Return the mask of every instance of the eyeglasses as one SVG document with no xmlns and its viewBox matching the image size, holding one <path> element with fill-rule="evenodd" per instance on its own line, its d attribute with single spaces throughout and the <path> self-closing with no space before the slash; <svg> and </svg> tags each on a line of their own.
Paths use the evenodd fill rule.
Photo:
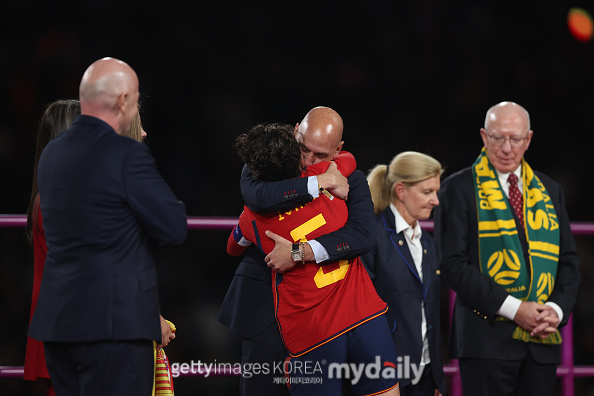
<svg viewBox="0 0 594 396">
<path fill-rule="evenodd" d="M 487 132 L 487 134 L 490 140 L 494 146 L 503 146 L 508 139 L 509 141 L 511 146 L 514 147 L 520 147 L 527 138 L 527 136 L 522 138 L 513 136 L 515 137 L 505 138 L 506 137 L 492 135 Z"/>
</svg>

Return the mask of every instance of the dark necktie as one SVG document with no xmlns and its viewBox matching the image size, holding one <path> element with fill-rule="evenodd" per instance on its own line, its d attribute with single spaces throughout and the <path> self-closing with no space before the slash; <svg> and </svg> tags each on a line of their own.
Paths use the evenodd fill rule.
<svg viewBox="0 0 594 396">
<path fill-rule="evenodd" d="M 516 214 L 519 219 L 522 226 L 524 229 L 523 206 L 523 198 L 521 193 L 518 187 L 518 178 L 516 174 L 512 173 L 508 176 L 509 188 L 509 200 Z"/>
</svg>

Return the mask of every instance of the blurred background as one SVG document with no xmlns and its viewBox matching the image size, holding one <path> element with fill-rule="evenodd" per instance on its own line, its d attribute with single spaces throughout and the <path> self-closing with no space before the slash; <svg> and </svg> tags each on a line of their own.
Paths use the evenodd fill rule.
<svg viewBox="0 0 594 396">
<path fill-rule="evenodd" d="M 25 1 L 0 13 L 0 214 L 25 214 L 31 188 L 35 135 L 43 109 L 55 99 L 77 98 L 81 75 L 91 62 L 109 55 L 123 60 L 135 68 L 140 80 L 142 122 L 159 169 L 179 199 L 185 202 L 188 216 L 239 216 L 243 203 L 239 190 L 241 163 L 232 148 L 234 137 L 262 121 L 299 122 L 308 110 L 319 105 L 331 106 L 344 117 L 344 149 L 353 152 L 363 173 L 404 150 L 417 150 L 434 156 L 447 168 L 444 177 L 473 163 L 482 146 L 479 131 L 488 107 L 505 99 L 517 102 L 530 112 L 534 136 L 526 158 L 532 167 L 556 179 L 564 188 L 571 221 L 594 221 L 591 155 L 594 78 L 594 43 L 574 37 L 568 27 L 568 11 L 575 6 L 594 12 L 593 1 L 528 1 L 494 0 L 445 2 L 434 0 L 396 1 L 380 0 L 253 3 L 169 1 L 166 5 L 149 2 L 139 5 L 113 0 L 92 0 L 75 4 Z M 230 230 L 191 230 L 186 245 L 158 252 L 158 265 L 162 314 L 178 326 L 178 337 L 166 350 L 171 362 L 240 362 L 240 340 L 215 320 L 238 261 L 224 252 Z M 31 296 L 33 258 L 23 228 L 0 229 L 0 366 L 23 366 Z M 582 285 L 574 316 L 575 365 L 594 365 L 593 259 L 594 236 L 576 238 L 582 262 Z M 235 395 L 238 389 L 238 378 L 176 378 L 175 390 L 178 395 Z M 20 379 L 0 379 L 0 395 L 34 395 L 41 394 L 34 384 Z M 594 395 L 594 379 L 576 379 L 576 395 Z M 444 313 L 444 341 L 447 345 L 447 317 Z"/>
</svg>

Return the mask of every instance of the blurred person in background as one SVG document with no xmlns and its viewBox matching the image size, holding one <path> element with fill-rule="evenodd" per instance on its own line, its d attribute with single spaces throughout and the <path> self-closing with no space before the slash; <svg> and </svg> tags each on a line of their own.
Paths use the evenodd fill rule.
<svg viewBox="0 0 594 396">
<path fill-rule="evenodd" d="M 37 175 L 39 159 L 44 148 L 49 142 L 70 127 L 76 116 L 80 115 L 80 104 L 78 100 L 58 100 L 48 105 L 42 116 L 36 138 L 36 143 L 31 194 L 27 215 L 26 233 L 29 242 L 33 247 L 34 260 L 32 298 L 30 316 L 31 321 L 37 303 L 47 250 L 42 222 L 37 181 Z M 49 379 L 49 375 L 46 364 L 43 343 L 28 336 L 27 343 L 24 370 L 24 379 L 27 380 L 47 382 L 48 390 L 47 395 L 56 395 Z"/>
</svg>

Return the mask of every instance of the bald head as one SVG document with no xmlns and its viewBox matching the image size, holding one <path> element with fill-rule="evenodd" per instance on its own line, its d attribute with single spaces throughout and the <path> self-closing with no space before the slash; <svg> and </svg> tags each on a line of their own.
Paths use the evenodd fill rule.
<svg viewBox="0 0 594 396">
<path fill-rule="evenodd" d="M 504 174 L 515 171 L 520 165 L 523 157 L 530 144 L 533 133 L 530 129 L 530 121 L 528 113 L 522 106 L 512 102 L 502 102 L 491 107 L 487 112 L 485 120 L 485 126 L 480 131 L 483 142 L 490 162 L 496 170 Z"/>
<path fill-rule="evenodd" d="M 524 131 L 530 130 L 530 121 L 528 112 L 520 105 L 513 102 L 505 101 L 492 106 L 487 112 L 485 122 L 485 129 L 489 130 L 492 124 L 497 124 L 495 125 L 514 123 L 518 125 L 522 125 Z"/>
<path fill-rule="evenodd" d="M 85 72 L 80 83 L 79 92 L 82 114 L 92 116 L 101 119 L 113 127 L 118 134 L 125 132 L 129 127 L 137 112 L 139 82 L 136 73 L 129 65 L 122 61 L 114 58 L 102 58 L 89 66 Z"/>
<path fill-rule="evenodd" d="M 300 145 L 302 152 L 303 167 L 323 161 L 329 161 L 334 159 L 339 153 L 343 145 L 342 137 L 343 129 L 343 121 L 339 114 L 331 108 L 322 106 L 314 108 L 308 112 L 300 124 L 296 125 L 295 134 L 296 140 Z"/>
</svg>

